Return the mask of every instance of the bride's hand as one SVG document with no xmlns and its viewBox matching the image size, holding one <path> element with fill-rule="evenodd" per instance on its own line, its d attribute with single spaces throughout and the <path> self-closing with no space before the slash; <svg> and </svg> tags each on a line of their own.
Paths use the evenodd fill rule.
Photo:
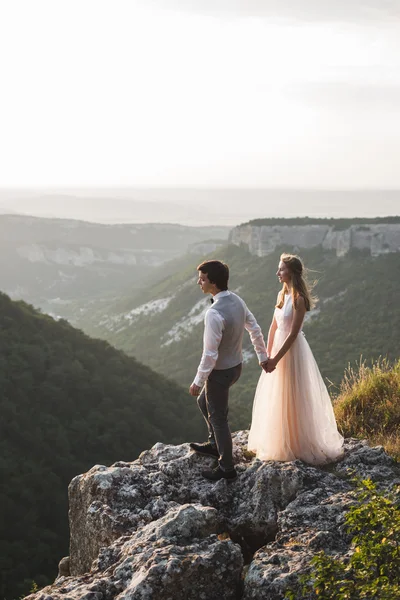
<svg viewBox="0 0 400 600">
<path fill-rule="evenodd" d="M 266 372 L 269 373 L 275 370 L 277 363 L 276 359 L 274 358 L 269 358 L 268 362 L 265 369 Z"/>
</svg>

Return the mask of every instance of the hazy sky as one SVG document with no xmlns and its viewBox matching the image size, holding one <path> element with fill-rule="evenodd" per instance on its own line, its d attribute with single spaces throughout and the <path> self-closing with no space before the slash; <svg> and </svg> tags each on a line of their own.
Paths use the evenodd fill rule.
<svg viewBox="0 0 400 600">
<path fill-rule="evenodd" d="M 37 0 L 0 0 L 0 186 L 124 186 L 287 187 L 400 187 L 400 1 L 369 0 Z"/>
</svg>

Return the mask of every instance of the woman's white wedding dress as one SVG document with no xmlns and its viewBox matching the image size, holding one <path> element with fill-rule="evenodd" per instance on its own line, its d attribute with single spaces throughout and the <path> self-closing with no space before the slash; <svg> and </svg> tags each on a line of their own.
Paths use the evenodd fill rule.
<svg viewBox="0 0 400 600">
<path fill-rule="evenodd" d="M 262 372 L 257 387 L 254 402 L 251 428 L 249 434 L 248 449 L 256 453 L 257 459 L 266 460 L 288 461 L 299 459 L 311 464 L 322 464 L 339 458 L 343 452 L 343 438 L 338 431 L 330 397 L 324 383 L 309 345 L 301 330 L 295 341 L 279 362 L 275 370 L 271 373 Z M 291 294 L 287 294 L 282 309 L 276 308 L 274 314 L 277 324 L 273 344 L 272 357 L 278 352 L 291 329 L 293 311 Z"/>
</svg>

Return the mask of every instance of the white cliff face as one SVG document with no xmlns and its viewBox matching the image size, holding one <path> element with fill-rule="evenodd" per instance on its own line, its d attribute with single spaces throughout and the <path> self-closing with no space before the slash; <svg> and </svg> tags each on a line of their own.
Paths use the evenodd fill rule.
<svg viewBox="0 0 400 600">
<path fill-rule="evenodd" d="M 152 317 L 159 313 L 163 312 L 174 298 L 174 296 L 164 298 L 156 299 L 134 308 L 127 313 L 122 313 L 112 316 L 106 315 L 99 321 L 99 325 L 105 328 L 109 331 L 114 331 L 119 332 L 136 323 L 143 317 Z"/>
<path fill-rule="evenodd" d="M 254 225 L 248 224 L 236 227 L 232 230 L 230 238 L 231 243 L 238 245 L 244 244 L 248 246 L 250 253 L 261 257 L 272 253 L 278 247 L 283 246 L 303 248 L 307 249 L 319 246 L 326 250 L 334 250 L 338 256 L 345 256 L 351 248 L 363 250 L 369 250 L 372 256 L 395 252 L 400 252 L 400 224 L 392 224 L 378 223 L 380 224 L 353 225 L 343 230 L 337 230 L 332 226 L 327 224 L 297 225 Z"/>
</svg>

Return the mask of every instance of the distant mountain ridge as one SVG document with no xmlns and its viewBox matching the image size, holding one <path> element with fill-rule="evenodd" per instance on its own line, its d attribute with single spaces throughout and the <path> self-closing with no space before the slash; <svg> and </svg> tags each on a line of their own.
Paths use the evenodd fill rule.
<svg viewBox="0 0 400 600">
<path fill-rule="evenodd" d="M 141 224 L 105 225 L 82 221 L 59 219 L 47 219 L 17 215 L 0 215 L 0 250 L 2 254 L 0 265 L 1 289 L 15 299 L 21 298 L 52 314 L 70 318 L 93 300 L 102 303 L 105 298 L 118 297 L 125 288 L 140 289 L 142 282 L 156 267 L 190 252 L 200 252 L 199 248 L 211 251 L 226 240 L 230 229 L 223 227 L 189 227 L 173 224 Z"/>
<path fill-rule="evenodd" d="M 0 204 L 22 213 L 45 217 L 72 218 L 107 223 L 143 223 L 155 221 L 166 223 L 176 222 L 186 225 L 217 225 L 234 226 L 259 217 L 295 217 L 306 215 L 313 217 L 355 217 L 360 214 L 370 217 L 397 213 L 400 199 L 400 191 L 392 189 L 308 189 L 272 188 L 137 188 L 110 187 L 106 188 L 24 189 L 0 189 Z"/>
<path fill-rule="evenodd" d="M 27 216 L 32 215 L 42 218 L 54 219 L 58 218 L 80 220 L 106 224 L 147 223 L 152 222 L 157 214 L 157 222 L 165 224 L 176 223 L 187 225 L 197 224 L 201 219 L 202 211 L 195 206 L 186 209 L 184 216 L 182 204 L 171 201 L 157 200 L 157 194 L 151 198 L 141 198 L 133 191 L 129 197 L 124 197 L 120 190 L 110 190 L 109 195 L 103 190 L 95 190 L 91 193 L 77 190 L 60 191 L 40 190 L 22 190 L 18 193 L 0 190 L 0 202 L 3 198 L 4 205 L 14 207 L 10 212 Z"/>
</svg>

